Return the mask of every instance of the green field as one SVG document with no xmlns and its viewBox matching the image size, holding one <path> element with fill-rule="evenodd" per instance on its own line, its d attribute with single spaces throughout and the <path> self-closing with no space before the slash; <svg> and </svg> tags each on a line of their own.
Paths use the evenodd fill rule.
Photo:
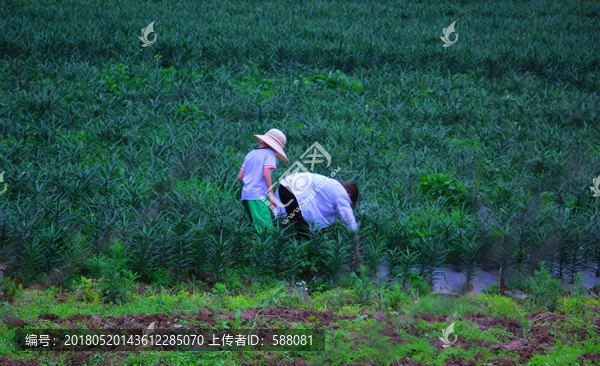
<svg viewBox="0 0 600 366">
<path fill-rule="evenodd" d="M 31 291 L 42 291 L 46 300 L 37 313 L 49 312 L 63 300 L 77 304 L 72 311 L 54 310 L 63 318 L 77 313 L 103 315 L 162 312 L 151 304 L 133 306 L 153 292 L 171 299 L 186 288 L 190 297 L 206 293 L 247 296 L 248 307 L 320 308 L 314 296 L 353 290 L 353 298 L 339 300 L 337 312 L 349 304 L 366 309 L 411 314 L 430 311 L 423 303 L 444 266 L 460 270 L 470 285 L 478 267 L 499 274 L 497 290 L 503 294 L 519 291 L 532 295 L 517 306 L 532 317 L 536 311 L 557 311 L 575 321 L 568 301 L 577 301 L 577 320 L 593 316 L 600 308 L 580 287 L 582 272 L 600 272 L 600 200 L 589 187 L 600 173 L 599 68 L 600 3 L 573 1 L 420 1 L 408 2 L 374 1 L 228 1 L 3 1 L 0 22 L 0 172 L 8 189 L 0 197 L 0 264 L 8 262 L 0 292 L 0 317 L 36 318 L 30 309 Z M 316 141 L 331 154 L 331 166 L 315 165 L 314 172 L 328 175 L 341 167 L 335 179 L 357 183 L 361 195 L 356 209 L 362 258 L 371 277 L 383 267 L 388 278 L 398 278 L 403 285 L 377 290 L 406 305 L 376 306 L 371 302 L 371 282 L 352 274 L 353 235 L 337 224 L 307 241 L 296 241 L 290 228 L 279 227 L 274 238 L 257 237 L 240 204 L 241 187 L 236 177 L 245 155 L 257 144 L 252 136 L 272 128 L 280 129 L 287 135 L 286 153 L 293 163 Z M 303 280 L 312 297 L 295 302 L 267 301 L 258 295 Z M 440 348 L 399 354 L 397 358 L 423 354 L 423 364 L 442 363 L 450 354 Z M 394 349 L 365 354 L 361 361 L 387 365 L 394 360 Z M 597 336 L 585 345 L 565 334 L 561 346 L 597 353 Z M 156 44 L 143 48 L 138 38 L 142 29 L 155 20 Z M 457 42 L 443 48 L 442 30 L 456 20 Z M 201 309 L 236 311 L 228 302 L 207 302 Z M 0 353 L 26 355 L 0 343 Z M 432 313 L 453 314 L 456 304 Z M 564 290 L 553 287 L 557 280 L 572 284 Z M 173 313 L 200 309 L 189 303 Z M 280 162 L 273 181 L 288 168 Z M 463 311 L 477 301 L 465 296 Z M 331 365 L 351 361 L 329 358 Z"/>
</svg>

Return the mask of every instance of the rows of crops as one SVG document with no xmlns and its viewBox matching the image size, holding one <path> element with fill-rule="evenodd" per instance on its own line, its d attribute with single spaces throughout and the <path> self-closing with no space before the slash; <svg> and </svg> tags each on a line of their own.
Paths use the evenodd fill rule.
<svg viewBox="0 0 600 366">
<path fill-rule="evenodd" d="M 203 276 L 220 278 L 236 267 L 255 275 L 312 276 L 317 270 L 333 279 L 351 268 L 352 236 L 338 226 L 303 243 L 289 237 L 290 229 L 270 238 L 257 238 L 244 217 L 236 175 L 245 155 L 256 144 L 251 135 L 275 127 L 287 133 L 287 153 L 292 162 L 317 141 L 332 155 L 331 167 L 315 166 L 316 173 L 328 174 L 339 167 L 338 180 L 356 182 L 362 194 L 357 208 L 363 257 L 372 271 L 384 263 L 392 275 L 408 275 L 414 267 L 429 281 L 443 265 L 456 264 L 471 279 L 474 267 L 503 268 L 501 280 L 534 270 L 543 260 L 559 274 L 573 280 L 584 267 L 600 268 L 599 198 L 593 197 L 589 187 L 600 172 L 598 100 L 600 62 L 594 37 L 600 29 L 599 4 L 559 1 L 522 3 L 454 2 L 414 2 L 403 4 L 381 1 L 332 3 L 316 1 L 278 2 L 191 2 L 37 1 L 29 3 L 6 1 L 0 19 L 0 168 L 10 189 L 0 197 L 0 263 L 10 261 L 10 272 L 29 282 L 45 276 L 63 282 L 79 274 L 98 274 L 116 252 L 125 259 L 120 269 L 147 281 Z M 442 29 L 456 19 L 460 38 L 454 46 L 445 49 L 439 39 Z M 141 50 L 137 39 L 140 29 L 155 19 L 156 44 Z M 282 164 L 274 176 L 286 171 Z"/>
</svg>

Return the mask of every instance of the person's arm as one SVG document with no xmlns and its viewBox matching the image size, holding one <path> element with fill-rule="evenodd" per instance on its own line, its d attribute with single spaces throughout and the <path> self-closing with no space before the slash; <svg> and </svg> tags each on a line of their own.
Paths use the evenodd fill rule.
<svg viewBox="0 0 600 366">
<path fill-rule="evenodd" d="M 244 173 L 245 171 L 243 167 L 240 170 L 239 174 L 238 172 L 238 179 L 237 177 L 238 181 L 242 184 L 242 186 L 244 185 L 243 180 Z"/>
<path fill-rule="evenodd" d="M 276 203 L 273 191 L 272 181 L 271 176 L 271 172 L 273 168 L 269 167 L 265 167 L 263 170 L 263 174 L 264 180 L 267 186 L 267 194 L 269 198 L 270 206 L 268 207 L 272 210 L 276 207 Z"/>
<path fill-rule="evenodd" d="M 355 219 L 353 210 L 350 204 L 349 200 L 344 197 L 340 197 L 335 204 L 336 213 L 339 218 L 344 221 L 348 228 L 355 232 L 358 230 L 358 225 Z"/>
</svg>

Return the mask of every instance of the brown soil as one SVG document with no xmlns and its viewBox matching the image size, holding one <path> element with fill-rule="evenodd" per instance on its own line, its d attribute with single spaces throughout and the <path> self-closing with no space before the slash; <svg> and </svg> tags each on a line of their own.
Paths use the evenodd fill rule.
<svg viewBox="0 0 600 366">
<path fill-rule="evenodd" d="M 66 364 L 77 365 L 82 365 L 86 363 L 92 355 L 92 353 L 90 352 L 73 352 L 66 358 L 65 362 Z"/>
<path fill-rule="evenodd" d="M 495 358 L 497 359 L 493 359 L 489 360 L 489 363 L 493 364 L 491 365 L 506 366 L 514 366 L 518 365 L 513 361 L 505 358 Z"/>
<path fill-rule="evenodd" d="M 531 324 L 529 343 L 521 340 L 524 334 L 523 328 L 519 319 L 507 317 L 494 319 L 489 316 L 475 312 L 462 317 L 459 319 L 471 321 L 479 326 L 482 331 L 488 330 L 492 328 L 500 328 L 505 329 L 512 335 L 509 343 L 503 345 L 497 346 L 489 342 L 474 340 L 464 340 L 459 337 L 456 343 L 461 349 L 467 350 L 473 347 L 480 347 L 489 348 L 493 354 L 498 354 L 501 349 L 513 351 L 518 355 L 520 363 L 525 363 L 536 354 L 543 354 L 548 349 L 555 346 L 555 338 L 549 331 L 548 326 L 554 323 L 563 321 L 567 318 L 563 315 L 551 313 L 536 313 L 527 315 L 527 319 L 535 321 Z M 436 315 L 419 313 L 418 317 L 431 323 L 446 323 L 450 314 L 442 314 Z M 462 359 L 455 360 L 447 359 L 445 365 L 475 365 L 477 358 L 466 361 Z M 493 364 L 506 365 L 516 365 L 515 361 L 499 358 L 494 360 Z M 439 339 L 433 339 L 429 342 L 432 346 L 442 348 L 443 344 Z M 597 320 L 595 324 L 600 325 L 600 320 Z M 410 331 L 409 334 L 413 335 Z"/>
<path fill-rule="evenodd" d="M 462 339 L 459 335 L 455 345 L 464 350 L 475 348 L 489 349 L 493 355 L 505 349 L 516 355 L 510 359 L 496 357 L 486 362 L 496 365 L 512 366 L 525 363 L 536 354 L 543 354 L 556 345 L 555 337 L 550 333 L 551 326 L 566 321 L 566 316 L 550 313 L 539 313 L 528 315 L 528 319 L 533 320 L 527 340 L 523 339 L 524 333 L 519 318 L 494 318 L 475 312 L 466 315 L 459 319 L 470 321 L 478 325 L 482 331 L 497 328 L 508 329 L 507 338 L 504 344 L 495 344 L 487 341 Z M 17 318 L 9 318 L 2 320 L 10 328 L 21 328 L 27 325 L 41 325 L 45 323 L 52 323 L 69 328 L 76 328 L 84 325 L 90 328 L 144 328 L 154 323 L 155 327 L 166 329 L 177 327 L 195 328 L 204 324 L 212 326 L 217 325 L 221 319 L 234 320 L 235 312 L 217 313 L 207 311 L 200 311 L 196 313 L 167 315 L 163 313 L 144 315 L 100 316 L 79 314 L 66 318 L 61 318 L 54 314 L 38 315 L 38 321 L 30 320 L 26 322 Z M 332 311 L 322 312 L 311 310 L 293 310 L 270 308 L 243 309 L 240 316 L 246 323 L 255 324 L 257 328 L 287 328 L 293 323 L 311 324 L 318 328 L 325 327 L 335 331 L 339 326 L 333 324 L 342 320 L 355 318 L 335 316 Z M 402 325 L 398 325 L 395 319 L 382 312 L 367 315 L 371 318 L 385 323 L 383 335 L 389 338 L 389 342 L 398 345 L 411 341 L 401 335 L 407 333 L 412 336 L 419 337 L 421 332 L 415 326 L 415 319 L 422 319 L 431 323 L 445 323 L 449 321 L 450 314 L 432 314 L 420 313 L 413 318 L 400 317 Z M 267 353 L 260 356 L 261 363 L 272 366 L 310 366 L 303 360 L 285 361 L 277 355 Z M 466 366 L 485 361 L 480 351 L 476 356 L 468 360 L 461 358 L 445 360 L 445 365 Z M 81 365 L 87 362 L 92 354 L 88 352 L 75 352 L 67 356 L 65 364 Z M 0 360 L 0 366 L 24 365 L 28 366 L 39 365 L 37 361 L 16 361 L 10 356 L 2 356 Z M 391 363 L 390 366 L 425 366 L 423 362 L 403 358 Z M 598 362 L 600 355 L 590 352 L 580 357 L 580 362 Z M 358 346 L 368 340 L 365 336 L 350 332 L 351 342 Z M 436 337 L 429 342 L 432 347 L 443 350 L 443 343 Z M 346 364 L 346 366 L 366 366 L 370 363 Z M 600 325 L 600 319 L 595 319 L 593 324 Z M 249 366 L 254 363 L 243 363 Z"/>
<path fill-rule="evenodd" d="M 201 312 L 190 314 L 178 314 L 171 316 L 162 313 L 147 315 L 140 315 L 102 316 L 83 314 L 78 314 L 62 319 L 55 314 L 38 315 L 39 320 L 62 325 L 69 328 L 85 325 L 90 328 L 98 328 L 121 327 L 127 329 L 144 328 L 153 323 L 156 328 L 173 328 L 177 324 L 181 324 L 185 327 L 196 327 L 196 324 L 188 324 L 201 322 L 213 326 L 217 324 L 219 318 L 231 320 L 235 318 L 235 312 L 224 313 Z M 308 323 L 327 327 L 344 318 L 333 315 L 333 311 L 321 312 L 313 310 L 293 310 L 270 308 L 260 308 L 256 309 L 244 309 L 241 313 L 241 319 L 264 325 L 274 322 L 291 323 Z M 26 323 L 17 318 L 9 319 L 15 327 L 23 327 Z M 382 320 L 382 314 L 375 313 L 374 318 Z"/>
<path fill-rule="evenodd" d="M 600 365 L 600 354 L 591 352 L 588 352 L 579 357 L 578 361 L 582 363 L 585 361 L 591 361 L 591 364 L 596 365 Z"/>
<path fill-rule="evenodd" d="M 389 366 L 430 366 L 419 361 L 417 361 L 411 360 L 407 358 L 404 358 L 397 361 L 395 361 L 389 364 Z"/>
<path fill-rule="evenodd" d="M 459 337 L 456 342 L 455 345 L 459 346 L 462 350 L 468 350 L 474 347 L 482 348 L 488 348 L 494 345 L 492 343 L 480 340 L 466 340 Z M 436 338 L 429 342 L 433 347 L 443 348 L 443 343 L 440 339 Z"/>
<path fill-rule="evenodd" d="M 479 352 L 473 359 L 469 360 L 465 360 L 461 358 L 455 360 L 449 359 L 445 359 L 445 366 L 475 366 L 479 360 L 483 360 L 483 357 Z M 515 366 L 517 365 L 514 361 L 503 358 L 489 359 L 487 364 L 498 366 Z"/>
<path fill-rule="evenodd" d="M 478 324 L 483 331 L 487 330 L 491 328 L 503 328 L 507 329 L 507 331 L 516 335 L 522 333 L 521 323 L 520 323 L 519 319 L 513 318 L 498 318 L 494 319 L 489 316 L 480 314 L 479 312 L 474 312 L 476 313 L 469 314 L 460 318 L 462 320 L 467 320 L 472 322 Z"/>
<path fill-rule="evenodd" d="M 0 357 L 0 366 L 38 366 L 39 362 L 35 360 L 26 360 L 28 361 L 14 360 L 10 355 L 7 355 Z"/>
<path fill-rule="evenodd" d="M 305 360 L 301 359 L 293 360 L 291 361 L 279 362 L 276 360 L 270 360 L 266 359 L 266 365 L 273 366 L 314 366 L 316 365 L 308 364 Z M 262 364 L 258 363 L 244 362 L 243 361 L 242 366 L 258 366 Z"/>
<path fill-rule="evenodd" d="M 23 328 L 26 324 L 26 322 L 18 318 L 5 318 L 7 319 L 3 319 L 3 323 L 6 324 L 9 329 L 16 328 Z"/>
<path fill-rule="evenodd" d="M 436 315 L 424 313 L 418 313 L 418 316 L 422 318 L 424 320 L 430 323 L 434 323 L 437 322 L 441 323 L 445 323 L 447 320 L 451 315 L 449 314 L 440 314 Z"/>
</svg>

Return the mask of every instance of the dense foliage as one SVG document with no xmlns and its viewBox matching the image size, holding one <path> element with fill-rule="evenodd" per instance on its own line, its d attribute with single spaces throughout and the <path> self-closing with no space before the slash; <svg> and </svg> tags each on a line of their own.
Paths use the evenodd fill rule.
<svg viewBox="0 0 600 366">
<path fill-rule="evenodd" d="M 58 282 L 109 271 L 119 262 L 119 272 L 154 283 L 194 275 L 220 279 L 236 267 L 255 274 L 288 277 L 301 274 L 309 280 L 318 270 L 332 280 L 352 267 L 352 235 L 338 226 L 305 242 L 291 239 L 287 229 L 270 238 L 258 238 L 244 216 L 236 176 L 245 154 L 257 144 L 251 135 L 275 127 L 287 133 L 286 151 L 292 162 L 317 141 L 332 155 L 331 167 L 315 166 L 316 173 L 328 174 L 340 167 L 337 180 L 356 182 L 362 195 L 357 207 L 362 254 L 371 273 L 384 263 L 391 274 L 409 278 L 414 267 L 429 283 L 446 264 L 458 265 L 470 279 L 477 264 L 500 271 L 501 281 L 515 273 L 532 274 L 545 259 L 549 270 L 574 281 L 584 267 L 600 268 L 599 201 L 590 191 L 593 177 L 600 174 L 600 130 L 598 126 L 599 58 L 595 39 L 600 30 L 599 4 L 559 1 L 522 3 L 418 1 L 400 4 L 384 1 L 321 2 L 213 1 L 4 1 L 0 20 L 0 166 L 9 189 L 0 198 L 0 263 L 10 261 L 10 272 L 29 282 L 45 275 Z M 156 20 L 157 43 L 142 50 L 138 38 L 141 28 Z M 441 30 L 455 20 L 460 39 L 452 47 L 442 48 Z M 113 257 L 118 251 L 127 259 L 125 264 Z M 287 167 L 281 163 L 274 176 L 282 174 Z"/>
</svg>

